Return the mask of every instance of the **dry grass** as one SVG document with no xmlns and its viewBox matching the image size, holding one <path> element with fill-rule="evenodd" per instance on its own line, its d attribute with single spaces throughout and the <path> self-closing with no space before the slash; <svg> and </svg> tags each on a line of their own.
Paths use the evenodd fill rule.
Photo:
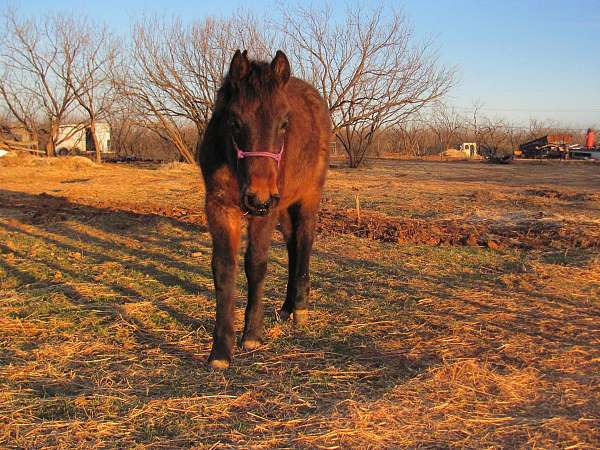
<svg viewBox="0 0 600 450">
<path fill-rule="evenodd" d="M 300 331 L 275 321 L 275 313 L 285 290 L 286 254 L 279 236 L 275 240 L 266 289 L 268 342 L 256 352 L 239 352 L 232 368 L 221 374 L 208 371 L 203 363 L 210 347 L 213 310 L 209 236 L 204 225 L 201 184 L 196 169 L 178 165 L 151 170 L 120 166 L 82 166 L 75 170 L 61 165 L 0 166 L 0 446 L 15 448 L 391 448 L 516 448 L 596 448 L 600 446 L 600 250 L 575 238 L 580 228 L 593 229 L 600 223 L 597 166 L 582 164 L 521 164 L 497 167 L 474 163 L 408 162 L 382 164 L 357 172 L 341 169 L 330 172 L 322 226 L 313 259 L 313 311 L 310 325 Z M 539 245 L 503 245 L 492 248 L 483 241 L 421 240 L 427 226 L 449 233 L 441 224 L 508 234 L 518 243 L 530 238 L 526 228 L 550 230 Z M 355 194 L 360 196 L 364 220 L 384 232 L 391 225 L 420 223 L 415 239 L 378 239 L 353 222 Z M 237 310 L 241 329 L 244 291 L 242 287 Z"/>
</svg>

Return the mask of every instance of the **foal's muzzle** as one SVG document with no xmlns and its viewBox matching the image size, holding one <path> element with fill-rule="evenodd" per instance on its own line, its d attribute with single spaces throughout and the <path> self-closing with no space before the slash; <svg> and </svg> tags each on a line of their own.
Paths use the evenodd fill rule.
<svg viewBox="0 0 600 450">
<path fill-rule="evenodd" d="M 263 202 L 259 200 L 256 194 L 248 192 L 243 193 L 242 205 L 243 209 L 251 215 L 256 216 L 264 216 L 268 215 L 272 208 L 275 208 L 279 202 L 280 196 L 276 194 L 269 197 L 268 200 Z"/>
</svg>

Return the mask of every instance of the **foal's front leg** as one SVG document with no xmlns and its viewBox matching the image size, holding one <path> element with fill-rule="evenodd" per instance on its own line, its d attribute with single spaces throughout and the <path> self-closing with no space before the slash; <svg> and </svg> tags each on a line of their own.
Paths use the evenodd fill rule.
<svg viewBox="0 0 600 450">
<path fill-rule="evenodd" d="M 218 205 L 214 205 L 209 202 L 206 209 L 208 221 L 213 243 L 212 268 L 216 299 L 216 319 L 214 328 L 212 349 L 208 361 L 211 367 L 218 369 L 223 369 L 228 367 L 232 359 L 235 340 L 234 331 L 234 301 L 237 260 L 240 239 L 241 225 L 241 214 L 239 209 L 228 208 Z"/>
<path fill-rule="evenodd" d="M 254 217 L 249 219 L 248 228 L 248 246 L 245 255 L 245 271 L 248 283 L 248 298 L 245 316 L 245 326 L 241 346 L 247 350 L 251 350 L 261 345 L 263 338 L 264 325 L 263 321 L 264 315 L 263 301 L 264 287 L 264 280 L 267 269 L 267 260 L 273 232 L 277 218 L 275 214 L 264 217 Z"/>
</svg>

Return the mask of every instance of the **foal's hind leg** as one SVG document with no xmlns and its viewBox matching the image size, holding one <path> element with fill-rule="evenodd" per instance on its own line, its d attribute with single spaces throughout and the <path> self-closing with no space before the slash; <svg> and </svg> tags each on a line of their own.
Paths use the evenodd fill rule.
<svg viewBox="0 0 600 450">
<path fill-rule="evenodd" d="M 314 232 L 316 221 L 316 208 L 309 208 L 298 203 L 288 208 L 287 213 L 283 213 L 280 219 L 286 241 L 288 253 L 288 265 L 289 271 L 286 298 L 280 313 L 281 319 L 286 320 L 293 314 L 294 322 L 299 326 L 308 320 L 308 302 L 310 287 L 309 262 L 314 238 Z"/>
<path fill-rule="evenodd" d="M 264 313 L 263 305 L 264 279 L 266 274 L 268 253 L 276 220 L 276 216 L 272 214 L 265 217 L 256 217 L 249 219 L 248 230 L 248 246 L 245 255 L 245 271 L 248 283 L 248 298 L 245 316 L 245 326 L 241 344 L 244 349 L 251 350 L 259 346 L 262 342 L 264 325 L 263 321 Z"/>
</svg>

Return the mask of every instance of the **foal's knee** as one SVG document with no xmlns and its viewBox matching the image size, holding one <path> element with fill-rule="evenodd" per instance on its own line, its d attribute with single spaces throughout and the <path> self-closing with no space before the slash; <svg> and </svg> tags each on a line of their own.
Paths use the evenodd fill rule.
<svg viewBox="0 0 600 450">
<path fill-rule="evenodd" d="M 246 258 L 245 263 L 245 272 L 249 282 L 260 281 L 265 277 L 267 269 L 267 260 L 255 261 L 249 258 Z"/>
</svg>

